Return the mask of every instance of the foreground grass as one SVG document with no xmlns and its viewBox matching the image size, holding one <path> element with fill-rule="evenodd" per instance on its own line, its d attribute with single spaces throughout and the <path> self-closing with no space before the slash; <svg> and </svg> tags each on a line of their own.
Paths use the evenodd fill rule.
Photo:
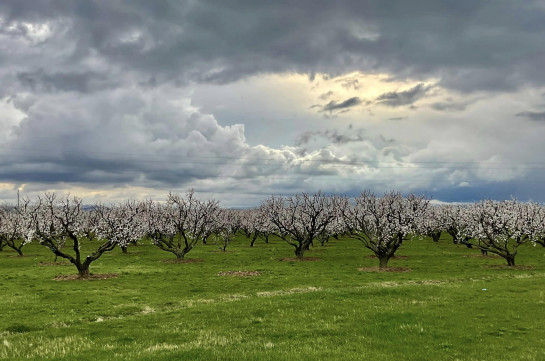
<svg viewBox="0 0 545 361">
<path fill-rule="evenodd" d="M 506 269 L 485 267 L 504 264 L 503 259 L 466 257 L 480 253 L 443 239 L 437 244 L 426 239 L 406 242 L 398 252 L 408 258 L 391 261 L 390 266 L 412 268 L 410 273 L 375 273 L 357 271 L 361 267 L 374 267 L 379 263 L 356 241 L 345 239 L 315 247 L 306 255 L 323 259 L 315 262 L 283 262 L 278 259 L 292 256 L 292 248 L 278 240 L 250 248 L 245 237 L 240 237 L 225 253 L 217 252 L 214 246 L 198 246 L 187 257 L 203 259 L 201 263 L 172 264 L 160 261 L 173 258 L 167 253 L 146 245 L 130 248 L 131 254 L 124 255 L 117 249 L 91 265 L 91 273 L 118 273 L 118 278 L 82 281 L 54 281 L 55 276 L 76 273 L 74 266 L 42 266 L 39 262 L 51 262 L 54 256 L 46 249 L 34 244 L 25 247 L 27 257 L 14 257 L 15 253 L 5 250 L 0 255 L 0 359 L 17 360 L 368 360 L 545 360 L 545 339 L 542 324 L 545 317 L 545 248 L 529 246 L 521 247 L 516 264 L 531 266 L 535 269 Z M 262 275 L 253 277 L 221 277 L 217 272 L 230 270 L 258 271 Z"/>
</svg>

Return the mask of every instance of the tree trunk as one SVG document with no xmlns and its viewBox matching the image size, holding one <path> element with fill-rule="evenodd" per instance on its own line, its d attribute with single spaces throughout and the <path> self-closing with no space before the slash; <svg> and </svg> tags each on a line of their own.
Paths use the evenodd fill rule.
<svg viewBox="0 0 545 361">
<path fill-rule="evenodd" d="M 458 240 L 457 235 L 456 233 L 452 231 L 448 231 L 447 234 L 448 232 L 451 236 L 454 244 L 458 244 Z"/>
<path fill-rule="evenodd" d="M 128 253 L 127 248 L 129 248 L 125 245 L 126 246 L 120 246 L 121 249 L 123 254 L 127 254 Z"/>
<path fill-rule="evenodd" d="M 258 236 L 258 235 L 257 231 L 254 235 L 250 244 L 250 247 L 253 247 L 256 240 Z"/>
<path fill-rule="evenodd" d="M 432 240 L 437 243 L 439 240 L 442 232 L 440 231 L 436 232 L 433 232 L 432 235 Z"/>
<path fill-rule="evenodd" d="M 76 265 L 76 266 L 78 269 L 78 273 L 80 278 L 86 278 L 90 276 L 89 265 L 81 264 L 83 265 Z"/>
<path fill-rule="evenodd" d="M 320 237 L 319 240 L 321 244 L 321 246 L 324 246 L 326 242 L 327 243 L 329 240 L 330 236 L 325 236 L 327 237 Z"/>
<path fill-rule="evenodd" d="M 265 243 L 268 244 L 269 242 L 269 235 L 267 234 L 264 235 Z"/>
<path fill-rule="evenodd" d="M 302 248 L 306 251 L 307 250 L 309 250 L 311 245 L 314 246 L 313 241 L 310 241 L 310 242 L 303 244 Z"/>
<path fill-rule="evenodd" d="M 377 255 L 377 257 L 379 260 L 379 268 L 385 268 L 389 267 L 387 265 L 389 261 L 390 257 L 386 256 L 381 256 Z"/>
<path fill-rule="evenodd" d="M 205 235 L 202 239 L 203 246 L 204 245 L 208 244 L 207 243 L 207 238 Z"/>
<path fill-rule="evenodd" d="M 508 266 L 515 266 L 515 257 L 514 255 L 510 255 L 510 256 L 503 257 L 506 259 Z"/>
<path fill-rule="evenodd" d="M 295 254 L 298 259 L 299 260 L 303 260 L 305 249 L 306 248 L 302 245 L 295 248 Z"/>
<path fill-rule="evenodd" d="M 473 248 L 473 243 L 472 245 L 470 241 L 469 243 L 470 238 L 469 237 L 465 237 L 460 243 L 464 244 L 468 248 Z"/>
<path fill-rule="evenodd" d="M 23 255 L 23 253 L 21 249 L 23 247 L 12 247 L 18 254 L 18 256 L 22 257 Z"/>
<path fill-rule="evenodd" d="M 487 256 L 488 254 L 488 250 L 484 249 L 481 249 L 481 252 L 482 256 Z"/>
<path fill-rule="evenodd" d="M 176 256 L 177 260 L 182 260 L 184 259 L 185 253 L 181 252 L 178 252 L 174 253 Z"/>
</svg>

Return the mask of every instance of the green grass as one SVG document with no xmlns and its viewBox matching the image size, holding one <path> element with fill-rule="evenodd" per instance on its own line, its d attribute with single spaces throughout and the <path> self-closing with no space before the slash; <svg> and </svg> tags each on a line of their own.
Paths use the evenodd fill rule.
<svg viewBox="0 0 545 361">
<path fill-rule="evenodd" d="M 223 254 L 214 246 L 198 246 L 186 257 L 204 259 L 202 263 L 173 264 L 160 262 L 175 257 L 150 245 L 133 246 L 127 256 L 117 249 L 91 264 L 91 273 L 117 273 L 120 277 L 104 280 L 54 281 L 56 275 L 77 273 L 74 266 L 40 266 L 39 262 L 51 262 L 54 257 L 50 251 L 36 244 L 25 245 L 23 258 L 14 257 L 15 253 L 5 249 L 0 256 L 0 359 L 13 360 L 334 360 L 545 360 L 545 334 L 543 330 L 545 315 L 545 248 L 527 245 L 520 248 L 516 264 L 536 267 L 529 270 L 488 268 L 484 265 L 504 265 L 504 259 L 484 259 L 465 257 L 480 252 L 454 245 L 446 238 L 435 244 L 430 239 L 407 241 L 397 253 L 408 258 L 389 261 L 391 267 L 409 267 L 413 271 L 404 273 L 375 273 L 358 271 L 358 267 L 375 267 L 379 261 L 365 257 L 371 254 L 359 242 L 349 239 L 333 240 L 324 247 L 316 246 L 305 256 L 323 258 L 314 262 L 282 262 L 281 257 L 293 257 L 292 247 L 277 239 L 268 244 L 258 243 L 251 249 L 245 237 L 239 237 Z M 229 270 L 260 271 L 261 277 L 219 277 L 217 272 Z"/>
</svg>

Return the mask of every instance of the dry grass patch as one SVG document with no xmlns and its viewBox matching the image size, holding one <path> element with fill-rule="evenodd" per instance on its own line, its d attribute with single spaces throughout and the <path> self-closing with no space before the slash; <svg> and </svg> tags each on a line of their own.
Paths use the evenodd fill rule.
<svg viewBox="0 0 545 361">
<path fill-rule="evenodd" d="M 102 280 L 119 277 L 119 275 L 117 274 L 112 273 L 108 274 L 91 274 L 90 276 L 86 277 L 80 277 L 80 276 L 76 274 L 70 275 L 59 275 L 54 278 L 54 280 L 59 281 L 65 281 L 78 280 L 82 281 L 91 280 Z"/>
<path fill-rule="evenodd" d="M 358 268 L 359 271 L 368 272 L 408 272 L 413 271 L 409 268 L 405 267 L 391 267 L 385 268 L 373 267 L 369 267 L 367 268 Z"/>
<path fill-rule="evenodd" d="M 59 337 L 55 338 L 37 337 L 30 339 L 23 338 L 8 341 L 6 338 L 2 343 L 3 347 L 0 347 L 0 359 L 28 359 L 32 358 L 37 359 L 59 359 L 77 354 L 94 348 L 96 345 L 93 340 L 88 338 L 74 335 L 75 336 Z"/>
<path fill-rule="evenodd" d="M 261 275 L 261 273 L 257 271 L 222 271 L 218 273 L 218 276 L 231 276 L 240 277 L 257 276 Z"/>
<path fill-rule="evenodd" d="M 300 288 L 294 288 L 286 290 L 267 291 L 259 292 L 256 293 L 256 296 L 261 297 L 266 297 L 282 295 L 287 295 L 300 293 L 304 293 L 321 291 L 323 289 L 320 287 L 314 287 L 310 286 L 312 287 Z"/>
</svg>

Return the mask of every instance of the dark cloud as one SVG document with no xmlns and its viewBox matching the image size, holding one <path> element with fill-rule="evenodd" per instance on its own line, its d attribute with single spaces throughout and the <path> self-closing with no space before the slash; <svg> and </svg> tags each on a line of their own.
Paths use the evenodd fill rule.
<svg viewBox="0 0 545 361">
<path fill-rule="evenodd" d="M 108 77 L 129 72 L 141 83 L 153 77 L 158 83 L 171 82 L 185 83 L 190 81 L 226 83 L 260 73 L 283 72 L 308 73 L 311 80 L 320 71 L 336 76 L 355 71 L 390 73 L 393 77 L 439 78 L 442 86 L 470 92 L 477 90 L 511 90 L 526 84 L 543 85 L 545 81 L 541 66 L 545 61 L 545 53 L 535 50 L 545 48 L 545 9 L 539 1 L 516 3 L 512 1 L 463 0 L 454 3 L 448 0 L 423 0 L 417 4 L 400 1 L 392 3 L 377 0 L 313 1 L 309 0 L 276 2 L 265 5 L 249 1 L 231 1 L 227 3 L 200 1 L 151 1 L 137 0 L 123 3 L 92 0 L 81 2 L 3 0 L 0 5 L 0 34 L 3 44 L 2 65 L 8 72 L 13 67 L 30 74 L 39 67 L 47 68 L 50 74 L 96 71 L 108 73 Z"/>
<path fill-rule="evenodd" d="M 339 83 L 340 83 L 343 88 L 349 89 L 353 88 L 355 90 L 359 89 L 360 85 L 359 80 L 357 77 L 344 77 L 339 79 L 338 79 L 334 82 Z"/>
<path fill-rule="evenodd" d="M 469 93 L 480 91 L 505 92 L 524 87 L 544 87 L 545 9 L 541 1 L 435 0 L 385 2 L 381 0 L 291 0 L 265 3 L 247 0 L 215 2 L 194 0 L 70 1 L 46 0 L 37 1 L 4 0 L 0 1 L 0 107 L 11 110 L 0 115 L 0 179 L 18 183 L 71 182 L 85 185 L 163 187 L 185 186 L 195 179 L 207 179 L 201 187 L 215 190 L 257 188 L 263 192 L 302 189 L 311 186 L 299 177 L 335 173 L 339 190 L 349 181 L 341 176 L 349 173 L 361 180 L 361 165 L 343 173 L 320 169 L 305 160 L 351 158 L 355 160 L 400 159 L 421 149 L 422 145 L 440 143 L 442 150 L 451 139 L 421 140 L 441 133 L 434 129 L 408 131 L 405 147 L 385 146 L 389 138 L 368 141 L 354 128 L 351 133 L 332 130 L 302 134 L 298 141 L 302 147 L 319 137 L 340 154 L 289 147 L 249 146 L 242 125 L 222 126 L 211 116 L 191 105 L 187 86 L 199 83 L 225 84 L 258 75 L 304 73 L 315 83 L 333 79 L 352 91 L 363 84 L 346 74 L 356 71 L 388 75 L 392 81 L 409 78 L 422 83 L 411 89 L 382 94 L 374 101 L 389 107 L 412 106 L 432 89 L 425 82 L 438 78 L 437 86 Z M 541 140 L 510 142 L 512 135 L 496 134 L 491 138 L 470 138 L 471 130 L 455 133 L 472 147 L 470 157 L 477 159 L 487 152 L 522 152 L 517 161 L 535 160 L 524 152 L 528 143 L 541 149 Z M 343 100 L 330 92 L 320 95 L 320 109 L 325 116 L 334 116 L 368 103 L 357 96 Z M 445 101 L 432 104 L 433 109 L 444 111 L 463 110 L 463 103 Z M 266 159 L 265 164 L 236 164 L 225 157 Z M 292 174 L 300 179 L 267 181 L 270 187 L 255 178 Z M 516 115 L 534 120 L 545 120 L 540 111 L 525 111 Z M 432 151 L 433 159 L 455 159 L 460 151 L 456 148 L 447 155 Z M 227 124 L 246 123 L 257 111 L 240 120 L 235 112 Z M 448 189 L 450 185 L 434 180 L 429 188 Z M 490 122 L 479 124 L 483 129 L 507 127 Z M 501 150 L 489 150 L 495 139 Z M 396 187 L 397 183 L 382 183 L 383 188 Z M 403 129 L 405 121 L 389 127 Z M 474 151 L 473 146 L 483 142 L 482 149 Z M 448 122 L 449 126 L 464 128 L 456 122 Z M 377 172 L 378 179 L 391 177 Z M 538 125 L 520 121 L 530 128 Z M 522 109 L 536 109 L 530 103 Z M 291 141 L 280 137 L 281 145 Z M 229 176 L 239 177 L 230 184 Z M 405 173 L 394 176 L 405 180 Z M 536 194 L 544 194 L 539 185 Z M 429 179 L 427 172 L 419 177 Z"/>
<path fill-rule="evenodd" d="M 531 173 L 524 177 L 519 179 L 504 182 L 482 181 L 476 181 L 464 186 L 459 186 L 441 187 L 435 190 L 425 189 L 414 190 L 415 193 L 424 194 L 436 200 L 447 202 L 475 202 L 483 199 L 504 200 L 508 200 L 515 197 L 520 201 L 524 201 L 545 202 L 545 188 L 542 182 L 536 182 L 531 180 L 543 175 Z"/>
<path fill-rule="evenodd" d="M 328 92 L 321 94 L 319 97 L 320 100 L 326 100 L 330 97 L 334 95 L 334 92 L 332 91 L 328 91 Z"/>
<path fill-rule="evenodd" d="M 525 117 L 534 121 L 545 121 L 545 112 L 523 111 L 524 112 L 517 113 L 516 116 L 521 117 Z"/>
<path fill-rule="evenodd" d="M 87 93 L 93 91 L 107 88 L 114 85 L 107 79 L 105 74 L 89 71 L 81 73 L 75 72 L 46 73 L 43 69 L 32 72 L 21 72 L 17 74 L 17 78 L 23 86 L 33 91 L 38 92 L 63 91 L 73 91 L 83 93 Z"/>
<path fill-rule="evenodd" d="M 445 111 L 450 112 L 463 111 L 467 109 L 468 103 L 466 102 L 450 102 L 446 101 L 448 102 L 437 102 L 430 105 L 431 108 L 438 111 Z"/>
<path fill-rule="evenodd" d="M 310 131 L 304 132 L 298 135 L 295 142 L 295 146 L 301 146 L 305 145 L 309 143 L 315 138 L 321 138 L 326 139 L 333 144 L 340 145 L 355 142 L 361 142 L 366 140 L 369 138 L 364 137 L 364 130 L 362 129 L 353 130 L 352 128 L 349 128 L 349 132 L 345 133 L 342 133 L 335 129 L 332 130 L 330 129 L 323 131 Z"/>
<path fill-rule="evenodd" d="M 379 104 L 391 107 L 395 107 L 407 105 L 411 105 L 423 97 L 433 86 L 420 83 L 409 90 L 396 92 L 388 92 L 381 95 L 376 98 L 375 102 Z"/>
<path fill-rule="evenodd" d="M 350 98 L 345 100 L 341 102 L 339 102 L 332 100 L 322 107 L 322 111 L 325 112 L 343 111 L 347 109 L 361 104 L 362 100 L 358 97 L 352 97 Z"/>
</svg>

